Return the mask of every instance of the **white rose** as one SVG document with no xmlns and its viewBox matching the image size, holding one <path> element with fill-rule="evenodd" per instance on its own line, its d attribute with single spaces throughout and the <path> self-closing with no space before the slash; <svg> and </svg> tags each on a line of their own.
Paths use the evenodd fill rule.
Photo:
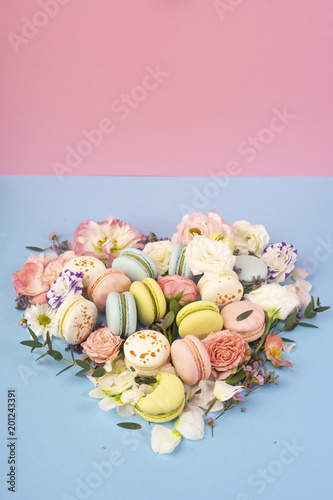
<svg viewBox="0 0 333 500">
<path fill-rule="evenodd" d="M 282 242 L 270 245 L 265 249 L 263 254 L 260 259 L 264 261 L 268 268 L 268 281 L 278 283 L 286 280 L 293 270 L 297 259 L 297 251 L 291 244 L 286 244 Z"/>
<path fill-rule="evenodd" d="M 193 274 L 196 275 L 206 273 L 220 274 L 228 270 L 232 270 L 236 262 L 236 258 L 233 254 L 228 243 L 227 242 L 211 240 L 205 236 L 196 235 L 193 239 L 187 246 L 185 254 L 185 259 Z"/>
<path fill-rule="evenodd" d="M 243 295 L 245 299 L 260 305 L 267 314 L 269 318 L 280 319 L 284 321 L 293 310 L 301 305 L 301 301 L 295 292 L 289 289 L 285 286 L 273 283 L 271 284 L 264 285 L 248 294 Z"/>
<path fill-rule="evenodd" d="M 147 243 L 143 250 L 143 252 L 147 254 L 154 262 L 157 268 L 158 276 L 159 277 L 163 276 L 168 270 L 170 259 L 171 254 L 174 246 L 170 240 L 163 240 L 161 241 Z"/>
<path fill-rule="evenodd" d="M 240 251 L 241 254 L 247 254 L 252 253 L 259 257 L 261 256 L 265 247 L 269 242 L 270 238 L 264 226 L 262 225 L 254 225 L 244 220 L 240 220 L 242 221 L 237 221 L 233 224 L 234 230 L 235 248 Z"/>
</svg>

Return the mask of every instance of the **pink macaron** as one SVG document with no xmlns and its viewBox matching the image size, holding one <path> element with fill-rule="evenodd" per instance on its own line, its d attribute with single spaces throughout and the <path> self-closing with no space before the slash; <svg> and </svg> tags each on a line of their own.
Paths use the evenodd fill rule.
<svg viewBox="0 0 333 500">
<path fill-rule="evenodd" d="M 224 329 L 227 329 L 235 331 L 241 335 L 246 342 L 250 342 L 256 340 L 263 335 L 265 328 L 265 313 L 261 306 L 252 302 L 243 299 L 242 301 L 234 302 L 227 305 L 222 309 L 221 314 L 223 321 Z M 245 318 L 237 321 L 237 318 L 249 311 L 253 311 Z"/>
<path fill-rule="evenodd" d="M 122 271 L 113 268 L 109 268 L 96 275 L 89 285 L 87 291 L 89 299 L 92 300 L 97 307 L 99 311 L 104 312 L 108 295 L 112 292 L 122 293 L 129 290 L 131 285 L 131 281 Z"/>
<path fill-rule="evenodd" d="M 183 339 L 179 339 L 174 341 L 171 346 L 171 359 L 178 375 L 187 385 L 193 385 L 202 380 L 209 379 L 211 372 L 211 364 L 209 356 L 202 342 L 198 338 L 193 335 L 188 335 Z"/>
</svg>

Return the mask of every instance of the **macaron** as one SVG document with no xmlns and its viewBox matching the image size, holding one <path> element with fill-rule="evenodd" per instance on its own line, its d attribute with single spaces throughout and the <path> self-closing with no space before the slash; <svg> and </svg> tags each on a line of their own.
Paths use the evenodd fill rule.
<svg viewBox="0 0 333 500">
<path fill-rule="evenodd" d="M 154 376 L 158 374 L 162 366 L 168 363 L 170 359 L 170 345 L 168 340 L 162 333 L 151 330 L 141 330 L 134 333 L 128 337 L 124 344 L 124 356 L 126 367 L 129 369 L 133 369 L 143 376 Z"/>
<path fill-rule="evenodd" d="M 153 392 L 139 399 L 135 407 L 136 411 L 141 417 L 150 422 L 159 423 L 167 422 L 177 417 L 182 411 L 185 405 L 185 396 L 183 383 L 181 381 L 177 376 L 169 373 L 162 373 L 156 376 L 157 384 Z"/>
<path fill-rule="evenodd" d="M 155 280 L 151 278 L 147 278 L 141 281 L 137 281 L 133 282 L 130 288 L 130 291 L 133 295 L 136 303 L 138 318 L 139 322 L 143 325 L 149 325 L 163 318 L 166 313 L 166 301 L 161 288 Z"/>
<path fill-rule="evenodd" d="M 211 332 L 221 331 L 223 326 L 223 320 L 219 313 L 219 308 L 215 303 L 208 301 L 197 301 L 185 305 L 178 313 L 176 317 L 176 323 L 179 329 L 179 334 L 182 339 L 188 335 L 193 335 L 201 340 L 207 336 Z"/>
<path fill-rule="evenodd" d="M 250 342 L 256 340 L 263 335 L 265 328 L 265 313 L 261 306 L 252 302 L 245 300 L 229 304 L 222 309 L 221 314 L 223 320 L 224 328 L 226 329 L 235 331 L 241 335 L 246 342 Z M 242 314 L 248 311 L 252 311 L 250 315 L 244 319 L 237 321 L 237 318 Z"/>
<path fill-rule="evenodd" d="M 221 241 L 228 242 L 230 248 L 233 253 L 234 251 L 235 246 L 234 239 L 231 237 L 226 237 L 221 233 L 214 233 L 208 237 L 211 239 L 217 241 Z"/>
<path fill-rule="evenodd" d="M 254 279 L 263 279 L 267 283 L 267 267 L 264 261 L 257 257 L 252 255 L 237 255 L 236 258 L 235 268 L 240 271 L 238 274 L 238 278 L 240 281 L 248 283 L 253 282 Z"/>
<path fill-rule="evenodd" d="M 201 341 L 193 335 L 188 335 L 183 339 L 178 339 L 173 342 L 171 346 L 171 357 L 172 363 L 179 377 L 188 385 L 193 385 L 202 380 L 208 379 L 211 374 L 211 364 L 209 356 L 206 349 Z"/>
<path fill-rule="evenodd" d="M 200 279 L 197 285 L 202 300 L 207 301 L 214 302 L 220 309 L 229 303 L 241 300 L 243 293 L 243 287 L 238 278 L 236 273 L 232 271 L 229 271 L 213 278 L 207 278 L 204 274 Z"/>
<path fill-rule="evenodd" d="M 87 292 L 89 299 L 93 301 L 97 307 L 99 311 L 104 312 L 107 298 L 110 292 L 114 292 L 121 293 L 129 290 L 131 284 L 131 280 L 121 271 L 117 269 L 109 268 L 96 275 L 90 283 Z"/>
<path fill-rule="evenodd" d="M 85 340 L 93 330 L 97 321 L 98 313 L 97 309 L 94 303 L 86 299 L 81 295 L 74 295 L 67 298 L 61 305 L 57 311 L 55 320 L 56 322 L 56 326 L 60 336 L 66 340 L 70 344 L 78 344 Z"/>
<path fill-rule="evenodd" d="M 75 273 L 80 272 L 83 276 L 83 287 L 87 288 L 92 280 L 96 277 L 95 276 L 103 271 L 105 271 L 106 267 L 102 261 L 94 257 L 88 256 L 82 256 L 69 260 L 65 267 L 65 268 L 70 270 Z"/>
<path fill-rule="evenodd" d="M 121 336 L 121 338 L 126 338 L 137 330 L 137 315 L 136 306 L 134 298 L 130 292 L 126 291 L 122 293 L 112 292 L 108 295 L 105 308 L 107 325 L 111 332 L 115 335 Z"/>
<path fill-rule="evenodd" d="M 112 268 L 118 269 L 122 271 L 132 282 L 137 281 L 141 281 L 146 278 L 150 278 L 157 279 L 157 269 L 155 264 L 153 260 L 146 254 L 138 249 L 130 248 L 122 251 L 119 256 L 114 260 L 112 264 Z"/>
<path fill-rule="evenodd" d="M 188 265 L 185 260 L 186 245 L 180 244 L 176 244 L 172 251 L 170 258 L 168 271 L 168 275 L 172 275 L 176 274 L 192 280 L 194 280 L 194 276 Z"/>
</svg>

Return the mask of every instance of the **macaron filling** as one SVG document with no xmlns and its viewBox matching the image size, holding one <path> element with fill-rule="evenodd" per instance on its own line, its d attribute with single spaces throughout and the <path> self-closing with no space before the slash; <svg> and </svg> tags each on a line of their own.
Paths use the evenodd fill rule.
<svg viewBox="0 0 333 500">
<path fill-rule="evenodd" d="M 181 252 L 181 254 L 178 265 L 176 267 L 176 271 L 180 274 L 178 275 L 182 275 L 184 266 L 185 258 L 185 248 L 187 247 L 184 247 Z"/>
<path fill-rule="evenodd" d="M 126 331 L 126 300 L 123 294 L 121 293 L 119 294 L 120 298 L 121 316 L 120 314 L 121 322 L 121 337 L 123 337 L 125 335 Z"/>
<path fill-rule="evenodd" d="M 150 285 L 148 284 L 143 281 L 141 283 L 143 284 L 148 293 L 150 297 L 154 312 L 154 320 L 158 318 L 159 318 L 159 312 L 158 301 L 155 293 L 152 287 L 148 286 Z"/>
</svg>

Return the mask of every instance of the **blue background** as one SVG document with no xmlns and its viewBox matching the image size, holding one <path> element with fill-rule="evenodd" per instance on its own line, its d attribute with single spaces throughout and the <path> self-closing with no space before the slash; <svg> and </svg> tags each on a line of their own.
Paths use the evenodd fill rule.
<svg viewBox="0 0 333 500">
<path fill-rule="evenodd" d="M 229 224 L 241 219 L 266 226 L 272 241 L 292 243 L 299 251 L 299 267 L 305 266 L 314 273 L 308 278 L 313 285 L 312 294 L 320 297 L 323 305 L 330 305 L 331 297 L 333 241 L 332 214 L 332 178 L 218 178 L 78 177 L 2 177 L 0 242 L 1 262 L 1 391 L 0 454 L 1 498 L 65 500 L 101 496 L 120 499 L 203 497 L 237 500 L 296 498 L 307 500 L 333 498 L 332 473 L 332 408 L 331 385 L 332 314 L 330 310 L 312 320 L 320 329 L 298 328 L 287 335 L 298 343 L 287 357 L 295 367 L 279 370 L 279 386 L 264 387 L 252 395 L 242 404 L 219 419 L 212 439 L 209 427 L 203 440 L 194 442 L 184 439 L 172 455 L 159 456 L 152 452 L 150 444 L 150 425 L 136 416 L 132 419 L 144 425 L 140 431 L 128 431 L 115 426 L 121 419 L 115 411 L 103 412 L 87 394 L 93 387 L 88 379 L 74 376 L 74 369 L 54 377 L 65 365 L 48 358 L 35 362 L 38 355 L 18 343 L 29 336 L 18 324 L 23 314 L 15 309 L 15 295 L 11 279 L 13 272 L 21 268 L 29 254 L 25 245 L 48 247 L 48 235 L 53 230 L 63 239 L 70 240 L 79 223 L 90 218 L 99 222 L 111 214 L 133 225 L 146 235 L 151 229 L 160 237 L 171 236 L 185 211 L 208 211 L 214 207 Z M 7 389 L 15 389 L 17 401 L 17 435 L 16 494 L 7 491 L 6 475 L 9 470 L 7 440 Z M 245 414 L 240 411 L 241 405 L 246 407 Z M 61 348 L 61 340 L 54 343 Z"/>
</svg>

